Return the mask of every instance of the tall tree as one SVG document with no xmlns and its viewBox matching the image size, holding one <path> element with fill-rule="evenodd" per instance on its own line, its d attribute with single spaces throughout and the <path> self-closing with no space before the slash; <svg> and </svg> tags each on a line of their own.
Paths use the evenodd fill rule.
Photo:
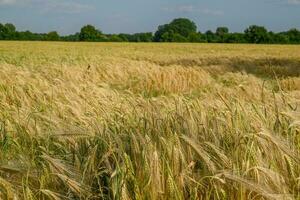
<svg viewBox="0 0 300 200">
<path fill-rule="evenodd" d="M 216 30 L 216 34 L 219 38 L 219 42 L 223 42 L 225 41 L 225 37 L 228 35 L 229 31 L 230 30 L 226 27 L 218 27 Z"/>
<path fill-rule="evenodd" d="M 300 41 L 300 31 L 298 29 L 292 28 L 294 29 L 289 29 L 291 30 L 287 31 L 286 35 L 288 36 L 290 43 L 296 43 L 294 44 L 298 43 L 299 45 Z"/>
<path fill-rule="evenodd" d="M 206 34 L 205 32 L 207 42 L 211 43 L 215 43 L 218 42 L 218 37 L 213 31 L 209 30 L 207 32 L 206 30 Z"/>
<path fill-rule="evenodd" d="M 16 29 L 14 25 L 9 23 L 8 23 L 4 25 L 2 24 L 0 24 L 0 39 L 9 40 L 15 39 L 16 33 Z"/>
<path fill-rule="evenodd" d="M 8 31 L 13 33 L 16 32 L 16 28 L 13 24 L 9 23 L 6 23 L 5 26 L 6 27 Z"/>
<path fill-rule="evenodd" d="M 205 35 L 204 35 L 200 32 L 196 33 L 191 33 L 188 38 L 188 41 L 192 43 L 205 42 L 206 42 L 206 40 Z"/>
<path fill-rule="evenodd" d="M 179 19 L 174 19 L 171 23 L 159 26 L 154 36 L 154 41 L 159 42 L 167 41 L 171 40 L 172 41 L 173 40 L 172 37 L 181 38 L 180 40 L 182 39 L 181 37 L 185 38 L 187 40 L 190 34 L 195 33 L 197 32 L 197 28 L 196 24 L 192 21 L 188 19 L 184 18 L 177 18 Z"/>
<path fill-rule="evenodd" d="M 224 36 L 224 35 L 229 33 L 229 29 L 226 27 L 218 27 L 216 30 L 216 35 L 220 36 Z"/>
<path fill-rule="evenodd" d="M 253 25 L 251 26 L 245 30 L 245 34 L 246 40 L 250 43 L 268 43 L 270 38 L 269 37 L 268 32 L 266 28 L 262 26 Z"/>
<path fill-rule="evenodd" d="M 4 25 L 0 23 L 0 40 L 6 39 L 4 37 L 5 28 Z"/>
<path fill-rule="evenodd" d="M 55 31 L 53 31 L 49 32 L 45 37 L 45 40 L 50 41 L 59 41 L 60 39 L 60 38 L 59 34 Z"/>
<path fill-rule="evenodd" d="M 90 25 L 85 25 L 87 26 L 82 27 L 80 32 L 79 35 L 79 40 L 82 41 L 103 41 L 104 39 L 103 35 L 101 31 L 96 29 L 94 26 Z"/>
</svg>

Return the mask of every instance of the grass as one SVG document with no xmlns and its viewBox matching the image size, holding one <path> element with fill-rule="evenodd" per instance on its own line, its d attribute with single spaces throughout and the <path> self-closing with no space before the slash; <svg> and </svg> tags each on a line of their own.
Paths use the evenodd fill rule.
<svg viewBox="0 0 300 200">
<path fill-rule="evenodd" d="M 300 199 L 300 194 L 300 46 L 262 45 L 162 44 L 72 43 L 20 42 L 0 42 L 0 199 L 23 199 L 27 200 L 42 199 L 182 199 Z"/>
</svg>

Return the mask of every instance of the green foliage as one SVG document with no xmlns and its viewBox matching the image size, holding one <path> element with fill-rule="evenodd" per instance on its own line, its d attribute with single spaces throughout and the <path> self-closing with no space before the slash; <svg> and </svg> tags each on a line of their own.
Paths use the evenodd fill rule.
<svg viewBox="0 0 300 200">
<path fill-rule="evenodd" d="M 8 32 L 12 33 L 16 32 L 16 28 L 13 24 L 9 23 L 8 23 L 4 25 L 8 31 Z"/>
<path fill-rule="evenodd" d="M 221 42 L 225 42 L 225 39 L 229 32 L 229 29 L 226 27 L 218 27 L 216 30 L 216 34 L 219 38 L 220 43 Z"/>
<path fill-rule="evenodd" d="M 197 29 L 197 27 L 195 24 L 195 23 L 188 19 L 184 18 L 177 18 L 179 19 L 175 19 L 169 24 L 167 24 L 159 26 L 157 31 L 156 32 L 154 37 L 154 41 L 159 42 L 170 42 L 172 41 L 177 42 L 178 40 L 183 41 L 188 41 L 189 34 L 196 33 Z"/>
<path fill-rule="evenodd" d="M 217 35 L 210 30 L 209 30 L 205 33 L 207 42 L 211 43 L 215 43 L 219 42 L 219 39 Z"/>
<path fill-rule="evenodd" d="M 5 28 L 0 22 L 0 40 L 6 39 L 5 37 L 4 39 Z"/>
<path fill-rule="evenodd" d="M 153 34 L 150 32 L 146 32 L 148 33 L 137 33 L 133 35 L 133 37 L 136 43 L 137 42 L 152 42 L 153 38 Z"/>
<path fill-rule="evenodd" d="M 197 33 L 190 33 L 190 35 L 188 37 L 188 41 L 194 43 L 205 42 L 206 40 L 205 41 L 205 36 L 199 32 Z"/>
<path fill-rule="evenodd" d="M 225 43 L 245 43 L 247 42 L 244 36 L 244 34 L 240 33 L 229 33 L 231 34 L 226 34 L 224 40 Z"/>
<path fill-rule="evenodd" d="M 103 35 L 101 31 L 96 29 L 94 26 L 90 25 L 85 25 L 87 26 L 82 27 L 79 35 L 79 40 L 82 41 L 103 41 L 104 39 Z"/>
<path fill-rule="evenodd" d="M 267 33 L 269 34 L 269 39 L 270 39 L 269 43 L 282 44 L 286 44 L 290 43 L 289 37 L 286 34 L 280 33 L 277 34 L 271 31 L 272 32 Z"/>
<path fill-rule="evenodd" d="M 290 43 L 298 43 L 299 45 L 300 41 L 300 31 L 297 29 L 290 29 L 286 34 L 289 39 Z"/>
<path fill-rule="evenodd" d="M 171 29 L 176 33 L 184 37 L 188 37 L 190 33 L 196 33 L 197 29 L 197 28 L 196 24 L 192 21 L 188 19 L 184 18 L 181 18 L 173 20 L 170 24 Z"/>
<path fill-rule="evenodd" d="M 188 42 L 187 38 L 177 33 L 175 33 L 171 35 L 171 42 Z"/>
<path fill-rule="evenodd" d="M 41 41 L 71 41 L 75 42 L 78 41 L 101 42 L 173 42 L 210 43 L 247 43 L 270 44 L 300 44 L 300 31 L 294 28 L 285 32 L 275 33 L 271 31 L 269 33 L 266 27 L 254 25 L 250 26 L 242 33 L 231 33 L 227 27 L 218 27 L 215 32 L 208 30 L 203 34 L 197 31 L 197 25 L 192 21 L 185 18 L 178 18 L 165 25 L 160 25 L 154 35 L 150 32 L 129 34 L 124 33 L 116 34 L 105 34 L 90 24 L 82 27 L 79 33 L 72 34 L 65 36 L 60 36 L 55 30 L 46 34 L 44 33 L 33 33 L 29 31 L 17 31 L 15 26 L 12 23 L 0 24 L 0 40 L 18 40 Z"/>
<path fill-rule="evenodd" d="M 131 42 L 131 36 L 133 35 L 122 33 L 118 35 L 124 42 Z"/>
<path fill-rule="evenodd" d="M 216 30 L 216 34 L 219 36 L 224 36 L 224 35 L 229 33 L 229 29 L 226 27 L 218 27 Z"/>
<path fill-rule="evenodd" d="M 60 40 L 60 36 L 59 35 L 56 31 L 51 31 L 53 32 L 49 32 L 45 37 L 45 40 L 50 41 L 59 41 Z"/>
<path fill-rule="evenodd" d="M 2 25 L 0 22 L 0 41 L 1 39 L 4 40 L 10 40 L 14 39 L 16 31 L 16 29 L 14 25 L 9 23 Z"/>
<path fill-rule="evenodd" d="M 74 33 L 76 34 L 72 34 L 67 36 L 62 36 L 59 38 L 63 41 L 73 41 L 71 42 L 79 41 L 79 33 Z"/>
<path fill-rule="evenodd" d="M 109 35 L 111 36 L 107 36 L 109 37 L 108 41 L 111 42 L 123 42 L 123 39 L 117 35 Z"/>
<path fill-rule="evenodd" d="M 128 34 L 122 33 L 117 36 L 123 40 L 121 41 L 128 42 L 152 42 L 153 40 L 153 34 L 150 32 L 145 32 L 147 33 L 142 33 Z"/>
<path fill-rule="evenodd" d="M 164 25 L 161 25 L 159 26 L 157 31 L 155 32 L 154 39 L 155 42 L 163 42 L 166 37 L 169 33 L 167 32 L 171 31 L 168 24 Z"/>
<path fill-rule="evenodd" d="M 267 31 L 265 27 L 261 26 L 251 25 L 253 26 L 251 26 L 245 30 L 245 36 L 248 42 L 251 43 L 258 43 L 256 44 L 263 43 L 268 43 L 269 41 L 269 36 Z"/>
</svg>

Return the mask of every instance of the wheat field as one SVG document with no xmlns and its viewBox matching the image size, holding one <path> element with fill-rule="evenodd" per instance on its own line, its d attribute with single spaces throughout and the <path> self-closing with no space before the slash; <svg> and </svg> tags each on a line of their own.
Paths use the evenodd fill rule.
<svg viewBox="0 0 300 200">
<path fill-rule="evenodd" d="M 162 199 L 192 199 L 196 200 L 227 199 L 247 200 L 278 199 L 300 200 L 300 46 L 264 45 L 196 44 L 159 44 L 28 42 L 0 42 L 0 199 L 6 200 L 111 199 L 133 200 Z"/>
</svg>

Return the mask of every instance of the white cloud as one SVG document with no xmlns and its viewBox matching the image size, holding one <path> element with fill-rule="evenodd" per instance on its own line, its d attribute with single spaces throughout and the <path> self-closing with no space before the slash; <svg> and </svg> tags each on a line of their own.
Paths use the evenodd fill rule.
<svg viewBox="0 0 300 200">
<path fill-rule="evenodd" d="M 42 12 L 53 12 L 74 13 L 78 13 L 86 11 L 93 9 L 93 7 L 89 5 L 85 4 L 84 4 L 70 0 L 0 0 L 0 6 L 21 6 L 34 7 L 38 9 Z"/>
<path fill-rule="evenodd" d="M 171 7 L 166 7 L 162 9 L 169 12 L 174 12 L 191 13 L 198 13 L 208 15 L 212 15 L 217 16 L 224 15 L 224 12 L 220 10 L 214 10 L 205 8 L 197 7 L 199 6 L 189 5 L 181 5 L 177 6 Z"/>
</svg>

